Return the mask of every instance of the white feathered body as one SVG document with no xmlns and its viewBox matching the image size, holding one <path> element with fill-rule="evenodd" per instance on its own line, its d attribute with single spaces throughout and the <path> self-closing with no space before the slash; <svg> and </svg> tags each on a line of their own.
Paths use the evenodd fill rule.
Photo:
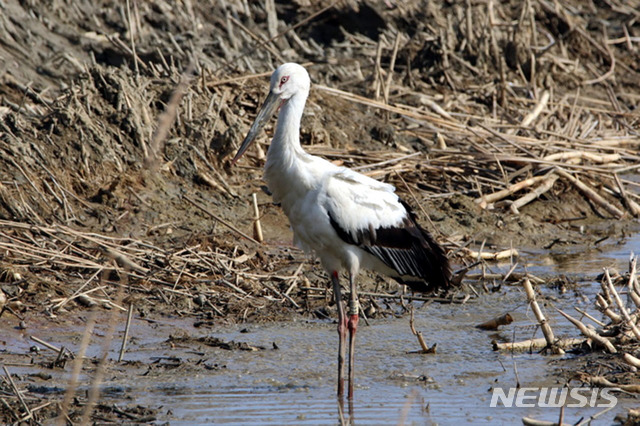
<svg viewBox="0 0 640 426">
<path fill-rule="evenodd" d="M 373 255 L 355 245 L 344 242 L 331 225 L 329 215 L 355 238 L 357 231 L 392 227 L 401 225 L 408 212 L 400 202 L 393 186 L 373 179 L 346 168 L 337 166 L 326 160 L 306 153 L 299 145 L 299 128 L 300 116 L 296 113 L 303 110 L 297 103 L 307 101 L 302 97 L 298 98 L 292 97 L 281 109 L 275 134 L 267 155 L 264 177 L 273 196 L 274 202 L 279 203 L 289 219 L 294 235 L 294 243 L 306 251 L 315 252 L 328 272 L 344 269 L 355 275 L 361 267 L 375 270 L 394 276 L 394 271 Z"/>
<path fill-rule="evenodd" d="M 275 202 L 279 203 L 289 219 L 294 235 L 294 243 L 306 251 L 314 251 L 328 272 L 338 271 L 344 268 L 355 275 L 361 267 L 378 270 L 388 274 L 393 274 L 384 264 L 372 255 L 356 246 L 343 241 L 331 225 L 329 215 L 343 226 L 345 230 L 353 231 L 354 238 L 358 230 L 364 229 L 394 226 L 401 222 L 406 213 L 404 207 L 399 203 L 392 186 L 381 183 L 342 167 L 338 167 L 323 159 L 306 154 L 299 159 L 306 167 L 293 167 L 283 174 L 274 173 L 277 177 L 269 178 L 270 173 L 266 172 L 265 177 Z"/>
</svg>

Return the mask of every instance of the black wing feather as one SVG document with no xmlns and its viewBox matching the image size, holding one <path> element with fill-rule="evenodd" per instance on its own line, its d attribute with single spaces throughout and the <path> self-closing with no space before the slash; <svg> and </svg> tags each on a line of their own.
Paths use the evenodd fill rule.
<svg viewBox="0 0 640 426">
<path fill-rule="evenodd" d="M 429 292 L 442 288 L 450 287 L 450 281 L 451 271 L 448 259 L 443 249 L 433 238 L 430 234 L 419 226 L 410 207 L 401 201 L 407 212 L 400 226 L 373 229 L 372 227 L 357 230 L 355 235 L 346 231 L 329 215 L 330 223 L 342 240 L 359 247 L 375 256 L 388 266 L 396 271 L 401 278 L 393 277 L 398 281 L 409 286 L 413 291 Z"/>
</svg>

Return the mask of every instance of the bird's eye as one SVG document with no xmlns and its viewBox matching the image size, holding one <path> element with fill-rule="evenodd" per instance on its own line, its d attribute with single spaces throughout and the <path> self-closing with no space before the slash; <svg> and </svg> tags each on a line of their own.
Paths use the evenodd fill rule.
<svg viewBox="0 0 640 426">
<path fill-rule="evenodd" d="M 280 81 L 280 86 L 281 86 L 287 82 L 289 78 L 289 76 L 283 76 Z"/>
</svg>

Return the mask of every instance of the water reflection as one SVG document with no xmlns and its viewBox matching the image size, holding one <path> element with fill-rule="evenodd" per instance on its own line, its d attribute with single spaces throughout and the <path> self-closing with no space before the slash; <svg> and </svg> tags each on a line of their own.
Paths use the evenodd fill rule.
<svg viewBox="0 0 640 426">
<path fill-rule="evenodd" d="M 348 406 L 349 410 L 348 414 L 348 418 L 345 418 L 344 407 L 344 398 L 337 398 L 338 418 L 340 425 L 350 425 L 355 424 L 354 408 L 353 403 L 353 399 L 351 398 L 348 399 Z"/>
</svg>

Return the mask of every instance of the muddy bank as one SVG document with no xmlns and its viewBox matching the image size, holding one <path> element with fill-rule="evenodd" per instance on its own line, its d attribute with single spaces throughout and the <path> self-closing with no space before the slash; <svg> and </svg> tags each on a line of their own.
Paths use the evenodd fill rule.
<svg viewBox="0 0 640 426">
<path fill-rule="evenodd" d="M 624 5 L 532 2 L 530 8 L 517 2 L 466 5 L 443 2 L 268 2 L 206 5 L 155 1 L 139 2 L 84 1 L 72 7 L 62 2 L 3 2 L 0 15 L 0 118 L 0 290 L 5 299 L 1 327 L 36 330 L 51 322 L 80 329 L 79 319 L 91 310 L 125 312 L 132 306 L 135 318 L 151 321 L 177 317 L 205 326 L 313 318 L 325 320 L 333 315 L 326 279 L 313 260 L 292 246 L 286 218 L 265 192 L 260 177 L 271 128 L 236 168 L 228 160 L 245 134 L 266 89 L 268 73 L 285 60 L 306 63 L 314 84 L 302 125 L 302 144 L 311 152 L 395 185 L 422 222 L 447 248 L 458 269 L 474 262 L 472 251 L 494 252 L 514 248 L 526 253 L 546 251 L 577 253 L 620 243 L 637 230 L 638 202 L 637 145 L 638 72 L 636 2 Z M 375 319 L 400 315 L 398 285 L 376 275 L 362 274 L 364 311 Z M 250 194 L 256 192 L 265 242 L 251 241 L 254 218 Z M 494 285 L 476 277 L 467 282 L 482 293 Z M 4 420 L 23 416 L 24 407 L 13 403 Z M 152 414 L 131 410 L 129 414 L 139 419 Z M 471 290 L 453 296 L 459 301 Z M 386 303 L 377 294 L 390 295 Z"/>
</svg>

